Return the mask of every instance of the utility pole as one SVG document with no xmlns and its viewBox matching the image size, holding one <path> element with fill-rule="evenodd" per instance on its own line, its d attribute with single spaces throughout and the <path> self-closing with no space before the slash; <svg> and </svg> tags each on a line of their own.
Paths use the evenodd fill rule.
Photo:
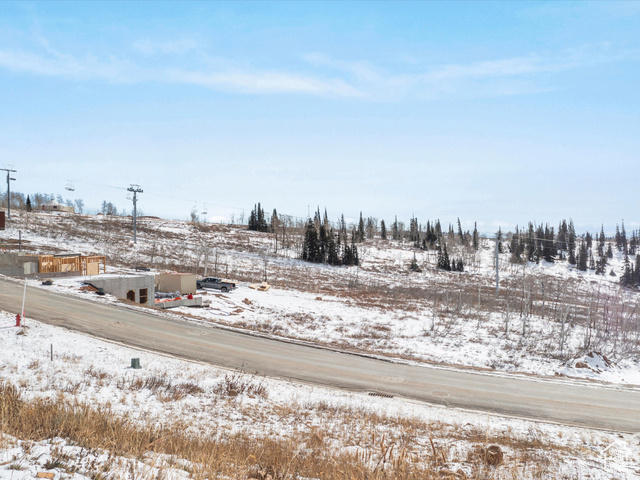
<svg viewBox="0 0 640 480">
<path fill-rule="evenodd" d="M 2 168 L 1 170 L 6 171 L 7 173 L 7 218 L 9 219 L 11 218 L 10 211 L 10 200 L 11 202 L 10 193 L 10 181 L 13 180 L 15 181 L 17 179 L 10 177 L 10 172 L 15 172 L 17 171 L 9 168 Z"/>
<path fill-rule="evenodd" d="M 500 296 L 499 295 L 499 246 L 500 240 L 497 234 L 496 233 L 495 254 L 495 259 L 496 281 L 496 297 Z"/>
<path fill-rule="evenodd" d="M 133 216 L 134 238 L 134 243 L 137 243 L 137 225 L 136 221 L 137 217 L 137 193 L 144 193 L 140 186 L 135 184 L 131 184 L 127 191 L 132 192 L 133 194 Z"/>
</svg>

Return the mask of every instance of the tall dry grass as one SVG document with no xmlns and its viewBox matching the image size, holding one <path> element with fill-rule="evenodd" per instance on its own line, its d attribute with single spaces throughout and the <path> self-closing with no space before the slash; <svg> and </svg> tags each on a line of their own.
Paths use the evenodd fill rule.
<svg viewBox="0 0 640 480">
<path fill-rule="evenodd" d="M 90 451 L 108 451 L 110 461 L 87 473 L 93 478 L 109 478 L 109 470 L 116 467 L 116 456 L 145 460 L 150 452 L 165 454 L 180 460 L 173 467 L 186 469 L 191 478 L 254 478 L 265 480 L 304 478 L 333 479 L 365 479 L 370 480 L 393 479 L 409 480 L 454 479 L 525 478 L 518 473 L 523 459 L 531 462 L 526 478 L 549 478 L 551 462 L 534 461 L 529 445 L 518 445 L 517 441 L 504 438 L 502 443 L 515 451 L 510 462 L 497 468 L 487 464 L 485 450 L 487 440 L 501 440 L 496 438 L 474 438 L 474 434 L 453 433 L 448 441 L 432 440 L 418 450 L 413 437 L 404 444 L 393 440 L 385 434 L 375 436 L 364 447 L 354 443 L 348 448 L 333 446 L 334 432 L 325 424 L 300 431 L 285 438 L 275 435 L 259 439 L 250 435 L 212 432 L 208 435 L 189 435 L 182 424 L 153 425 L 143 424 L 115 414 L 108 407 L 97 407 L 64 398 L 25 400 L 15 386 L 0 383 L 0 432 L 24 440 L 37 441 L 60 438 Z M 454 444 L 457 437 L 463 438 L 462 443 L 471 442 L 473 447 L 460 459 Z M 327 416 L 338 415 L 342 412 L 326 407 L 321 413 Z M 364 418 L 368 424 L 380 422 L 381 427 L 387 421 L 383 418 Z M 460 462 L 467 465 L 467 473 L 450 466 Z M 405 425 L 407 432 L 412 432 L 417 425 Z M 359 416 L 354 412 L 350 412 L 352 419 Z"/>
</svg>

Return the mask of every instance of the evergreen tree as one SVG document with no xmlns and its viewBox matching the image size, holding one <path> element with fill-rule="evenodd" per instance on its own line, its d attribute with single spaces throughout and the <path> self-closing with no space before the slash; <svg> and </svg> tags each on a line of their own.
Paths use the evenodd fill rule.
<svg viewBox="0 0 640 480">
<path fill-rule="evenodd" d="M 357 266 L 361 263 L 359 261 L 359 256 L 357 247 L 355 243 L 353 244 L 352 245 L 352 251 L 353 261 L 352 265 Z"/>
<path fill-rule="evenodd" d="M 526 245 L 527 261 L 536 261 L 536 257 L 535 253 L 536 249 L 535 244 L 535 235 L 533 223 L 529 222 Z"/>
<path fill-rule="evenodd" d="M 568 228 L 566 220 L 563 220 L 559 226 L 558 232 L 557 245 L 557 249 L 562 252 L 566 251 L 568 247 L 567 246 Z"/>
<path fill-rule="evenodd" d="M 472 239 L 472 246 L 475 251 L 477 251 L 479 247 L 479 235 L 477 229 L 477 222 L 474 222 L 474 227 Z"/>
<path fill-rule="evenodd" d="M 411 261 L 409 269 L 414 272 L 420 273 L 422 271 L 419 265 L 418 264 L 415 253 L 414 251 L 414 255 L 412 261 Z"/>
<path fill-rule="evenodd" d="M 577 261 L 577 266 L 578 270 L 582 271 L 586 271 L 587 269 L 588 255 L 585 242 L 583 240 L 580 245 Z"/>
<path fill-rule="evenodd" d="M 336 244 L 334 240 L 334 233 L 331 229 L 328 236 L 327 255 L 327 263 L 334 266 L 341 264 L 341 260 L 338 254 L 338 250 Z"/>
<path fill-rule="evenodd" d="M 31 202 L 29 195 L 28 194 L 26 201 L 26 210 L 27 212 L 31 212 L 32 211 L 32 207 Z"/>
<path fill-rule="evenodd" d="M 363 242 L 365 238 L 365 226 L 363 217 L 361 211 L 358 226 L 356 240 L 356 242 Z"/>
<path fill-rule="evenodd" d="M 622 221 L 622 225 L 620 237 L 621 237 L 622 251 L 626 254 L 624 255 L 628 254 L 628 245 L 626 233 L 624 225 L 624 221 Z"/>
<path fill-rule="evenodd" d="M 603 275 L 606 271 L 606 257 L 604 256 L 598 259 L 595 263 L 596 263 L 595 273 L 598 275 Z"/>
<path fill-rule="evenodd" d="M 620 252 L 622 249 L 622 238 L 618 224 L 616 224 L 616 228 L 615 239 L 616 247 Z"/>
<path fill-rule="evenodd" d="M 413 216 L 410 221 L 410 225 L 409 240 L 412 242 L 414 242 L 414 246 L 418 247 L 418 243 L 420 239 L 417 219 Z"/>
<path fill-rule="evenodd" d="M 448 271 L 451 271 L 451 265 L 446 246 L 446 242 L 442 242 L 442 245 L 439 246 L 438 253 L 438 268 Z"/>
<path fill-rule="evenodd" d="M 386 227 L 384 220 L 381 220 L 380 228 L 381 234 L 381 239 L 383 240 L 387 240 Z"/>
<path fill-rule="evenodd" d="M 461 225 L 461 223 L 459 217 L 457 219 L 458 233 L 459 239 L 461 244 L 464 245 L 466 244 L 465 239 Z"/>
<path fill-rule="evenodd" d="M 598 242 L 597 252 L 599 257 L 603 257 L 604 255 L 605 236 L 604 232 L 603 225 L 601 225 L 601 231 L 599 235 Z"/>
<path fill-rule="evenodd" d="M 611 259 L 613 258 L 613 255 L 611 245 L 609 242 L 607 245 L 606 258 Z"/>
<path fill-rule="evenodd" d="M 570 220 L 568 232 L 568 239 L 567 243 L 568 253 L 568 260 L 569 264 L 574 265 L 576 264 L 575 249 L 575 242 L 576 238 L 574 225 L 572 220 Z"/>
<path fill-rule="evenodd" d="M 624 267 L 622 276 L 620 278 L 620 283 L 624 286 L 629 286 L 633 285 L 633 273 L 631 265 L 627 254 L 625 254 L 624 259 Z"/>
<path fill-rule="evenodd" d="M 249 218 L 248 225 L 248 229 L 250 230 L 262 232 L 267 232 L 270 230 L 270 226 L 267 224 L 263 210 L 260 203 L 258 203 L 251 212 Z"/>
<path fill-rule="evenodd" d="M 392 236 L 393 240 L 399 240 L 399 233 L 397 217 L 396 215 L 395 218 L 392 228 Z"/>
<path fill-rule="evenodd" d="M 318 238 L 319 240 L 319 256 L 316 261 L 324 263 L 327 261 L 328 247 L 329 240 L 328 237 L 328 232 L 324 225 L 325 224 L 321 224 L 319 228 Z"/>
<path fill-rule="evenodd" d="M 342 215 L 341 213 L 340 226 L 338 237 L 339 242 L 341 242 L 345 244 L 347 243 L 347 228 L 343 213 Z"/>
<path fill-rule="evenodd" d="M 521 253 L 522 249 L 520 236 L 519 231 L 517 225 L 515 231 L 512 235 L 510 245 L 511 256 L 510 261 L 513 263 L 519 264 L 522 263 Z"/>
<path fill-rule="evenodd" d="M 303 244 L 302 259 L 312 262 L 317 262 L 322 261 L 320 254 L 320 248 L 318 239 L 318 235 L 313 221 L 309 218 L 305 231 L 305 236 Z"/>
<path fill-rule="evenodd" d="M 628 251 L 629 255 L 635 255 L 637 250 L 638 244 L 638 235 L 637 231 L 632 231 L 632 234 L 631 239 L 629 243 L 629 247 Z"/>
<path fill-rule="evenodd" d="M 548 262 L 554 262 L 554 237 L 555 237 L 553 228 L 546 223 L 544 233 L 544 240 L 542 243 L 543 258 Z"/>
</svg>

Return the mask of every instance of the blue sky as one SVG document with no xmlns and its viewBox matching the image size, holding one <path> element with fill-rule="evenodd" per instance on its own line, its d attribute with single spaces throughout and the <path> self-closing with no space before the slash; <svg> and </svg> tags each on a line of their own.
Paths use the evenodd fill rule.
<svg viewBox="0 0 640 480">
<path fill-rule="evenodd" d="M 623 218 L 628 229 L 640 227 L 638 198 L 640 110 L 640 2 L 362 2 L 177 2 L 52 2 L 0 2 L 0 162 L 18 169 L 13 189 L 26 193 L 43 192 L 84 199 L 88 209 L 96 209 L 104 199 L 131 211 L 124 188 L 133 182 L 144 189 L 139 205 L 144 213 L 186 219 L 195 205 L 210 218 L 246 214 L 258 200 L 264 207 L 302 217 L 319 206 L 333 218 L 355 218 L 360 213 L 386 219 L 441 219 L 445 224 L 459 217 L 468 229 L 476 220 L 482 231 L 490 232 L 530 221 L 558 223 L 561 218 L 573 218 L 579 230 L 604 227 L 611 233 Z M 70 194 L 63 188 L 70 179 L 77 189 Z"/>
</svg>

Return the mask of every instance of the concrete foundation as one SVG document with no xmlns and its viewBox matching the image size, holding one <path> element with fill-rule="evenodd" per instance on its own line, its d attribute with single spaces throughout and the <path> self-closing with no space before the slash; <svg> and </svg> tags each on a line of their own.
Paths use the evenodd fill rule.
<svg viewBox="0 0 640 480">
<path fill-rule="evenodd" d="M 155 275 L 133 275 L 105 276 L 103 275 L 98 278 L 94 277 L 87 281 L 97 288 L 101 289 L 106 293 L 113 295 L 118 298 L 125 299 L 150 306 L 155 306 Z"/>
<path fill-rule="evenodd" d="M 203 306 L 203 301 L 202 297 L 195 297 L 191 299 L 185 298 L 178 300 L 165 301 L 156 303 L 155 306 L 164 309 L 172 308 L 180 306 Z"/>
<path fill-rule="evenodd" d="M 14 252 L 6 252 L 4 253 L 0 253 L 0 274 L 10 276 L 21 277 L 38 273 L 38 257 L 30 255 Z"/>
</svg>

